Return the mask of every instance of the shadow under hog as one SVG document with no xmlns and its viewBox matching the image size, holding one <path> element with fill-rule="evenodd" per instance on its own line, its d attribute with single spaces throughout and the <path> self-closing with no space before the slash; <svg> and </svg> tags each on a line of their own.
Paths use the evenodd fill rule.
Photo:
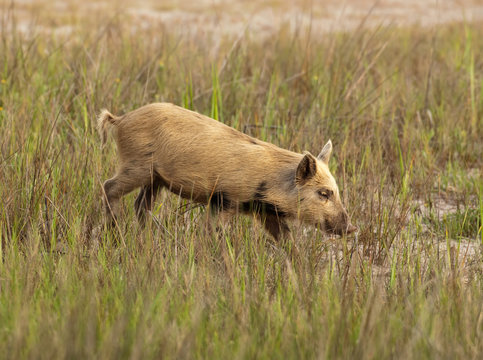
<svg viewBox="0 0 483 360">
<path fill-rule="evenodd" d="M 351 224 L 348 215 L 341 202 L 337 185 L 327 166 L 333 148 L 330 139 L 317 157 L 309 153 L 300 154 L 283 149 L 269 143 L 253 138 L 211 118 L 168 103 L 154 103 L 140 108 L 121 116 L 114 116 L 106 110 L 102 111 L 98 121 L 98 128 L 104 145 L 107 138 L 107 131 L 110 126 L 117 145 L 120 164 L 117 174 L 104 183 L 104 205 L 108 223 L 113 224 L 119 211 L 120 198 L 137 188 L 141 188 L 135 203 L 135 210 L 140 223 L 144 222 L 145 212 L 151 209 L 157 193 L 164 188 L 184 198 L 208 205 L 213 210 L 225 216 L 239 213 L 254 213 L 276 240 L 289 231 L 286 220 L 297 219 L 316 226 L 327 233 L 340 234 L 355 232 L 357 228 Z"/>
</svg>

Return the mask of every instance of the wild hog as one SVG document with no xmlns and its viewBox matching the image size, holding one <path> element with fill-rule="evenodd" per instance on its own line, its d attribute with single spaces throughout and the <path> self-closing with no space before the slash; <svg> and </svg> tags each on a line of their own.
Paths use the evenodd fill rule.
<svg viewBox="0 0 483 360">
<path fill-rule="evenodd" d="M 354 232 L 357 228 L 351 224 L 348 215 L 341 202 L 337 185 L 327 166 L 333 148 L 330 139 L 317 157 L 309 153 L 301 154 L 282 149 L 272 144 L 253 138 L 211 118 L 168 103 L 154 103 L 120 116 L 115 116 L 104 109 L 97 122 L 103 145 L 106 141 L 108 127 L 112 127 L 117 146 L 120 164 L 117 174 L 103 184 L 105 209 L 108 222 L 112 223 L 119 210 L 120 197 L 138 188 L 142 188 L 134 204 L 138 219 L 143 222 L 146 210 L 151 210 L 157 192 L 164 188 L 184 198 L 208 205 L 213 210 L 225 215 L 239 212 L 256 214 L 270 234 L 277 240 L 289 230 L 286 221 L 290 219 L 297 219 L 316 226 L 328 233 L 341 234 Z"/>
</svg>

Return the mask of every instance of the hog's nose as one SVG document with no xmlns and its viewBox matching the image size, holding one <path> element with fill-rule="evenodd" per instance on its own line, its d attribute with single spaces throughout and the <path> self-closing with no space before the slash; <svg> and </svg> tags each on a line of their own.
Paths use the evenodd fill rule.
<svg viewBox="0 0 483 360">
<path fill-rule="evenodd" d="M 358 229 L 357 227 L 350 223 L 349 223 L 346 230 L 346 233 L 349 234 L 357 231 Z"/>
</svg>

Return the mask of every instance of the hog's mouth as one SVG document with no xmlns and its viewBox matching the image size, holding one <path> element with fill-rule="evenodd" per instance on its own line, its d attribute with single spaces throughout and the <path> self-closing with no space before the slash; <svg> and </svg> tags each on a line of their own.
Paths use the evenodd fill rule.
<svg viewBox="0 0 483 360">
<path fill-rule="evenodd" d="M 329 235 L 337 235 L 341 236 L 346 235 L 353 233 L 359 229 L 350 223 L 344 226 L 340 224 L 334 224 L 326 220 L 321 228 L 325 232 Z"/>
</svg>

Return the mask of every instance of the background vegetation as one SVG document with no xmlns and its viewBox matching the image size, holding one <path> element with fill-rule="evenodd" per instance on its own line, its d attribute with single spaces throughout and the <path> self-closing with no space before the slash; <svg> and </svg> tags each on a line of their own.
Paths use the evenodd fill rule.
<svg viewBox="0 0 483 360">
<path fill-rule="evenodd" d="M 452 24 L 428 30 L 420 27 L 364 29 L 318 37 L 303 29 L 294 33 L 284 29 L 262 40 L 246 32 L 237 39 L 204 35 L 176 35 L 159 25 L 134 31 L 117 15 L 100 24 L 91 19 L 76 25 L 69 36 L 17 30 L 14 17 L 4 13 L 0 45 L 0 353 L 7 358 L 317 358 L 478 358 L 483 352 L 483 183 L 481 175 L 483 150 L 483 29 L 476 24 Z M 330 137 L 335 146 L 331 166 L 350 214 L 361 230 L 356 238 L 327 238 L 310 227 L 293 226 L 293 237 L 284 244 L 273 243 L 252 218 L 239 216 L 220 235 L 205 233 L 206 211 L 163 192 L 145 229 L 138 228 L 132 208 L 135 193 L 125 198 L 120 232 L 107 232 L 102 228 L 101 183 L 115 173 L 116 157 L 112 140 L 102 154 L 94 120 L 102 107 L 118 115 L 153 101 L 170 101 L 211 116 L 244 132 L 294 151 L 309 150 L 315 154 Z"/>
</svg>

